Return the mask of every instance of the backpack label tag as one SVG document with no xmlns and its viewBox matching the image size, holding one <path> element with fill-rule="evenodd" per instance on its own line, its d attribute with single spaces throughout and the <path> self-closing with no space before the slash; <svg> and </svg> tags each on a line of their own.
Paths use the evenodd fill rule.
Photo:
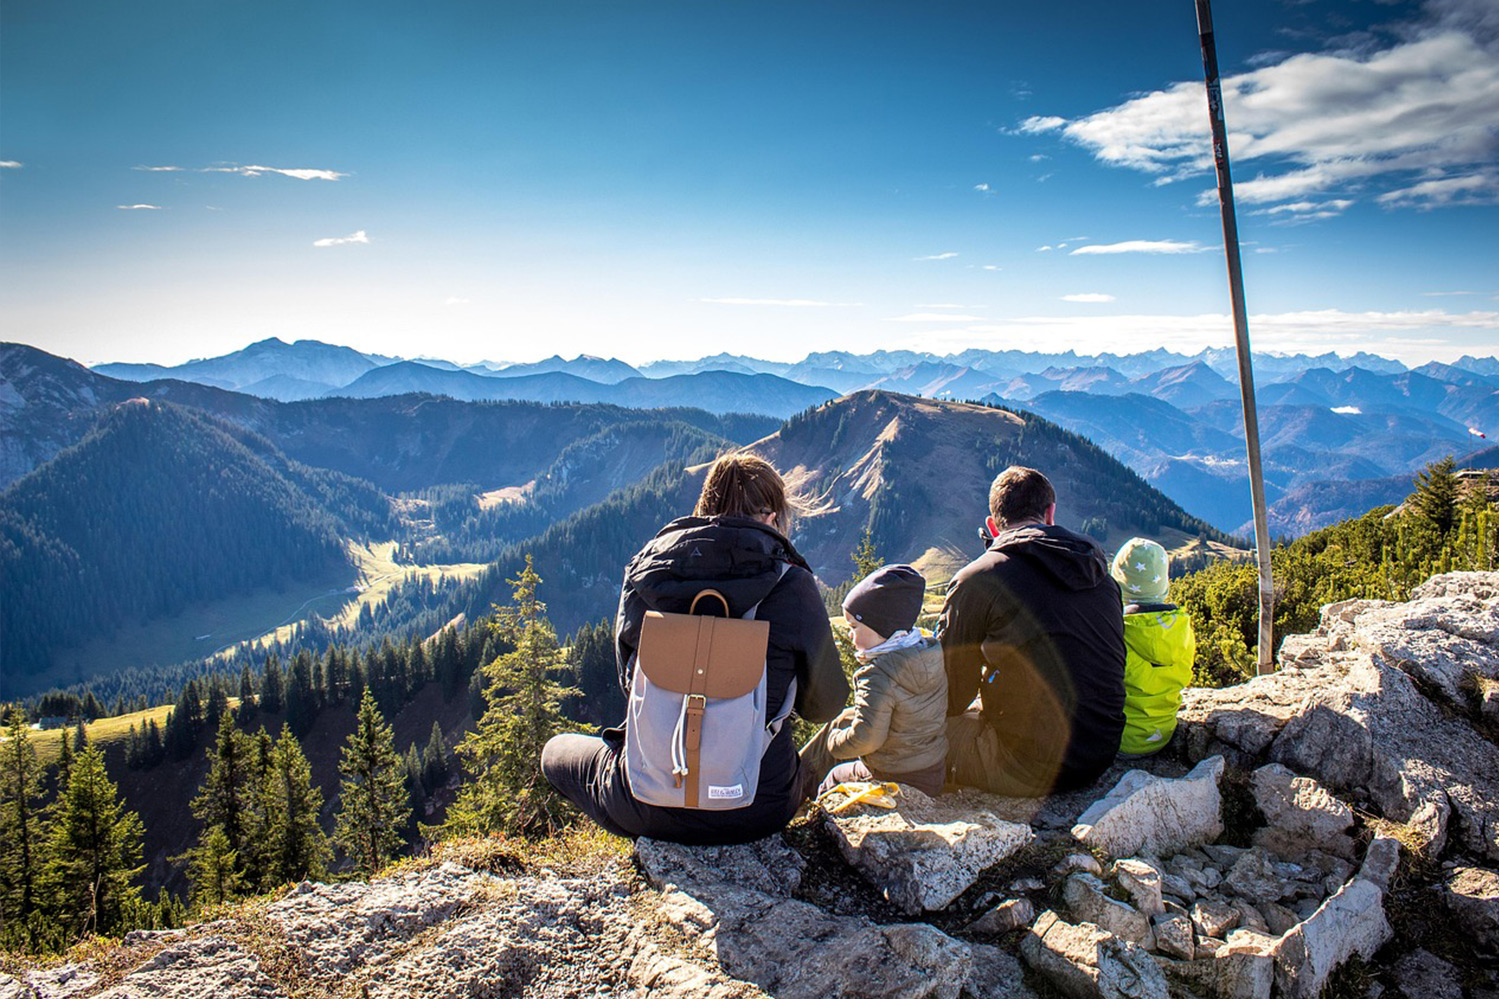
<svg viewBox="0 0 1499 999">
<path fill-rule="evenodd" d="M 742 783 L 728 786 L 708 785 L 708 795 L 709 799 L 735 799 L 743 796 L 743 788 Z"/>
</svg>

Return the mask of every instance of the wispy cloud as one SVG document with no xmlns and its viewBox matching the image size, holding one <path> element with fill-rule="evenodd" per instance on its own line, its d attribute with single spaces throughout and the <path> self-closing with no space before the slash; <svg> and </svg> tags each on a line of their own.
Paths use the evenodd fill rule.
<svg viewBox="0 0 1499 999">
<path fill-rule="evenodd" d="M 993 193 L 993 189 L 989 183 L 986 182 L 980 183 L 974 185 L 973 189 L 981 193 Z"/>
<path fill-rule="evenodd" d="M 267 174 L 276 174 L 302 180 L 319 180 L 336 181 L 348 176 L 348 173 L 329 169 L 309 168 L 281 168 L 258 165 L 227 164 L 207 167 L 188 168 L 174 165 L 142 165 L 134 167 L 135 170 L 149 172 L 182 172 L 235 174 L 248 177 L 257 177 Z"/>
<path fill-rule="evenodd" d="M 23 163 L 11 160 L 0 160 L 0 169 L 19 169 L 23 167 Z"/>
<path fill-rule="evenodd" d="M 1447 297 L 1470 296 L 1484 296 L 1494 294 L 1494 292 L 1459 290 L 1455 291 L 1439 291 L 1425 292 L 1421 293 L 1423 297 Z"/>
<path fill-rule="evenodd" d="M 1415 207 L 1430 208 L 1456 205 L 1499 204 L 1499 174 L 1491 172 L 1473 174 L 1424 180 L 1413 185 L 1379 195 L 1376 200 L 1385 207 Z"/>
<path fill-rule="evenodd" d="M 912 259 L 919 261 L 937 261 L 950 259 L 958 257 L 960 253 L 953 251 L 948 251 L 935 254 L 919 256 Z"/>
<path fill-rule="evenodd" d="M 444 300 L 442 304 L 447 307 L 471 304 L 471 300 L 465 297 L 449 296 Z"/>
<path fill-rule="evenodd" d="M 1331 412 L 1341 415 L 1359 415 L 1363 413 L 1360 407 L 1351 405 L 1344 406 L 1332 407 Z"/>
<path fill-rule="evenodd" d="M 983 308 L 983 306 L 978 306 L 949 303 L 918 303 L 914 307 L 918 309 L 968 309 Z"/>
<path fill-rule="evenodd" d="M 1286 224 L 1320 220 L 1339 216 L 1357 202 L 1351 199 L 1331 199 L 1323 201 L 1311 201 L 1307 200 L 1291 202 L 1251 211 L 1250 215 L 1271 217 L 1274 223 Z"/>
<path fill-rule="evenodd" d="M 279 168 L 257 165 L 231 165 L 227 166 L 202 168 L 199 172 L 221 173 L 230 173 L 250 177 L 257 177 L 268 173 L 281 175 L 301 180 L 317 180 L 336 181 L 348 176 L 348 173 L 325 169 L 303 168 Z"/>
<path fill-rule="evenodd" d="M 316 247 L 330 247 L 349 244 L 369 244 L 371 240 L 365 230 L 360 230 L 348 236 L 342 237 L 331 237 L 315 240 L 312 245 Z"/>
<path fill-rule="evenodd" d="M 920 323 L 985 322 L 987 317 L 947 313 L 915 313 L 896 317 L 887 317 L 885 321 L 891 322 Z"/>
<path fill-rule="evenodd" d="M 140 203 L 142 204 L 122 205 L 117 205 L 116 209 L 129 211 L 144 210 L 157 211 L 164 210 L 163 206 Z"/>
<path fill-rule="evenodd" d="M 1112 302 L 1116 300 L 1115 296 L 1103 293 L 1078 293 L 1061 296 L 1062 301 L 1078 303 L 1105 303 Z"/>
<path fill-rule="evenodd" d="M 982 265 L 981 269 L 987 271 L 1000 271 L 1004 269 L 1000 265 L 986 264 Z"/>
<path fill-rule="evenodd" d="M 1156 254 L 1188 254 L 1204 252 L 1208 249 L 1193 241 L 1186 242 L 1171 240 L 1129 240 L 1110 244 L 1093 244 L 1076 248 L 1068 255 L 1099 255 L 1133 253 Z"/>
<path fill-rule="evenodd" d="M 1257 68 L 1221 81 L 1234 159 L 1246 176 L 1234 189 L 1242 203 L 1268 203 L 1353 187 L 1385 188 L 1380 201 L 1388 207 L 1428 207 L 1499 200 L 1499 190 L 1485 170 L 1499 154 L 1499 29 L 1491 1 L 1439 0 L 1426 4 L 1424 23 L 1399 25 L 1390 44 L 1363 43 L 1317 53 L 1266 55 Z M 1208 174 L 1212 165 L 1207 113 L 1201 80 L 1180 82 L 1084 117 L 1032 116 L 1013 131 L 1027 135 L 1055 134 L 1090 151 L 1101 163 L 1148 172 L 1167 182 Z M 1203 201 L 1212 201 L 1213 191 L 1203 191 Z"/>
<path fill-rule="evenodd" d="M 778 299 L 756 298 L 720 297 L 718 298 L 698 298 L 690 300 L 701 303 L 742 306 L 812 307 L 829 307 L 836 308 L 859 307 L 864 303 L 848 302 L 839 302 L 805 299 Z"/>
</svg>

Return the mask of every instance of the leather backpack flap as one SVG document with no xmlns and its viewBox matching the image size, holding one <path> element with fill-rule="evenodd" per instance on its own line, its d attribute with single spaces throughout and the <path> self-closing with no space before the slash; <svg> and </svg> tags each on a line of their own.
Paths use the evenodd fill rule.
<svg viewBox="0 0 1499 999">
<path fill-rule="evenodd" d="M 700 694 L 714 698 L 734 698 L 750 693 L 758 684 L 765 670 L 770 622 L 647 611 L 642 626 L 637 663 L 653 685 L 681 694 Z"/>
</svg>

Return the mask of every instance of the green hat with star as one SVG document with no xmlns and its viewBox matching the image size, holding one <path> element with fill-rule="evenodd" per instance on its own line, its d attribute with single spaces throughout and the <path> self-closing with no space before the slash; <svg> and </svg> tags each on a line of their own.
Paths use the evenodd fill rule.
<svg viewBox="0 0 1499 999">
<path fill-rule="evenodd" d="M 1149 539 L 1136 537 L 1129 540 L 1122 546 L 1112 561 L 1110 573 L 1120 586 L 1124 603 L 1166 603 L 1169 588 L 1169 559 L 1163 547 L 1158 543 Z"/>
</svg>

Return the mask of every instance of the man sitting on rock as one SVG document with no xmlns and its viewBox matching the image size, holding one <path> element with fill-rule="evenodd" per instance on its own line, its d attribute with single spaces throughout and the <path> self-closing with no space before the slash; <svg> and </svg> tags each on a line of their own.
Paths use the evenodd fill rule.
<svg viewBox="0 0 1499 999">
<path fill-rule="evenodd" d="M 1125 650 L 1120 589 L 1109 573 L 1107 557 L 1094 541 L 1055 524 L 1055 490 L 1047 478 L 1035 469 L 1013 466 L 1000 473 L 990 488 L 988 527 L 993 539 L 986 552 L 961 570 L 951 582 L 936 633 L 942 645 L 948 679 L 949 776 L 955 782 L 1010 796 L 1038 796 L 1091 784 L 1108 768 L 1118 751 L 1123 728 Z M 981 709 L 971 707 L 978 692 Z"/>
</svg>

